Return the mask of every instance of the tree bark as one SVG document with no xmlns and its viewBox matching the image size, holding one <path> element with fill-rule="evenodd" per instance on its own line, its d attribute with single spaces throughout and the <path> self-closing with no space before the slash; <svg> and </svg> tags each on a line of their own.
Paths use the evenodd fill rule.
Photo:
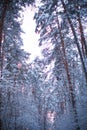
<svg viewBox="0 0 87 130">
<path fill-rule="evenodd" d="M 4 0 L 3 9 L 2 10 L 0 22 L 0 80 L 2 77 L 3 63 L 3 46 L 2 48 L 3 44 L 2 46 L 3 42 L 3 32 L 4 22 L 7 10 L 8 4 L 8 0 Z M 2 101 L 2 91 L 0 88 L 0 116 L 2 111 L 2 109 L 1 111 Z M 3 124 L 1 117 L 0 118 L 0 130 L 2 130 Z"/>
<path fill-rule="evenodd" d="M 0 79 L 2 77 L 3 63 L 3 46 L 2 48 L 3 44 L 2 46 L 3 42 L 3 32 L 4 22 L 7 10 L 8 6 L 8 0 L 4 0 L 3 8 L 0 21 Z"/>
</svg>

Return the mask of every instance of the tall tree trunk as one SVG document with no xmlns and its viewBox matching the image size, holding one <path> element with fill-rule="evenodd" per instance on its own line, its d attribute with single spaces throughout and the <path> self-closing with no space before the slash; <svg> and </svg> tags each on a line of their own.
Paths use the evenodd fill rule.
<svg viewBox="0 0 87 130">
<path fill-rule="evenodd" d="M 63 4 L 64 11 L 65 13 L 70 26 L 75 40 L 75 42 L 77 46 L 77 47 L 80 57 L 83 69 L 85 76 L 86 82 L 87 84 L 87 72 L 86 67 L 83 56 L 81 50 L 78 40 L 77 35 L 74 28 L 73 24 L 70 18 L 65 4 L 63 0 L 61 0 L 62 6 Z"/>
<path fill-rule="evenodd" d="M 69 68 L 66 56 L 65 48 L 64 41 L 61 29 L 60 27 L 58 17 L 57 19 L 57 23 L 60 36 L 60 38 L 62 46 L 63 57 L 63 61 L 65 68 L 68 81 L 69 87 L 69 96 L 71 105 L 72 105 L 74 116 L 75 121 L 76 125 L 76 130 L 80 130 L 79 123 L 78 122 L 78 118 L 76 104 L 76 98 L 74 97 L 76 97 L 74 93 L 74 89 L 71 81 L 71 76 L 70 75 Z"/>
</svg>

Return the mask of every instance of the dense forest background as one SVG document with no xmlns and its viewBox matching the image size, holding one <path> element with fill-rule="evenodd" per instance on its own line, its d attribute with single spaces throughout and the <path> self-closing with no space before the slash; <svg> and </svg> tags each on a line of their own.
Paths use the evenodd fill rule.
<svg viewBox="0 0 87 130">
<path fill-rule="evenodd" d="M 85 0 L 41 0 L 40 4 L 37 8 L 35 0 L 0 0 L 0 130 L 87 130 L 87 1 Z M 23 43 L 21 36 L 23 32 L 21 28 L 22 21 L 21 15 L 24 7 L 31 5 L 38 9 L 35 13 L 34 19 L 36 22 L 36 27 L 35 32 L 40 35 L 39 44 L 42 48 L 42 52 L 43 58 L 36 57 L 32 63 L 29 63 L 29 54 L 22 49 Z M 29 28 L 30 24 L 27 28 Z"/>
</svg>

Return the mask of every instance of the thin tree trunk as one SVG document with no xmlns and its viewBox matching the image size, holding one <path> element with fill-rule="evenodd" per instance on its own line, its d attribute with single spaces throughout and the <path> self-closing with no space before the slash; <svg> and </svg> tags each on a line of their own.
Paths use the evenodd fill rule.
<svg viewBox="0 0 87 130">
<path fill-rule="evenodd" d="M 1 14 L 0 25 L 0 80 L 2 77 L 3 63 L 3 50 L 2 45 L 3 47 L 2 43 L 3 45 L 3 32 L 4 22 L 6 14 L 8 4 L 8 0 L 4 0 L 3 9 Z M 1 111 L 2 101 L 2 91 L 0 88 L 0 116 L 2 111 L 2 109 Z M 3 124 L 1 117 L 0 118 L 0 130 L 2 130 Z"/>
<path fill-rule="evenodd" d="M 13 96 L 14 98 L 14 102 L 16 102 L 16 83 L 17 75 L 15 73 L 14 78 L 14 82 L 13 86 L 14 92 Z M 14 107 L 14 112 L 15 110 L 14 115 L 14 130 L 16 130 L 16 104 Z"/>
<path fill-rule="evenodd" d="M 8 4 L 8 0 L 4 0 L 3 8 L 0 21 L 0 79 L 2 77 L 3 63 L 3 46 L 2 48 L 3 44 L 2 46 L 3 42 L 3 32 L 4 22 L 7 10 Z"/>
</svg>

